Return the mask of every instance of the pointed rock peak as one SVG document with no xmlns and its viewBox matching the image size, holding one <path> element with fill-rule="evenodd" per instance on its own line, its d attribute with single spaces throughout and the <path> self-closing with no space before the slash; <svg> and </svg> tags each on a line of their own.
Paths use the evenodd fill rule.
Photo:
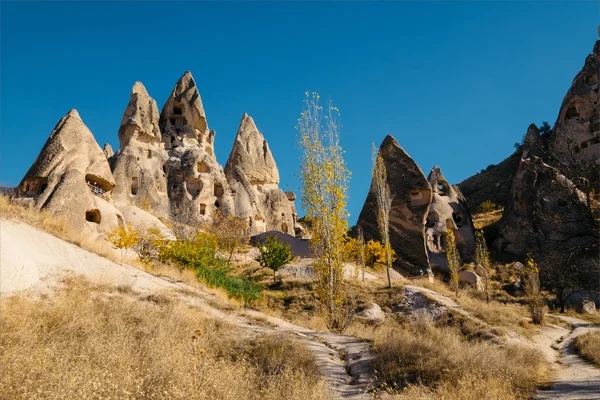
<svg viewBox="0 0 600 400">
<path fill-rule="evenodd" d="M 243 117 L 242 117 L 238 131 L 238 136 L 242 133 L 257 132 L 262 138 L 262 134 L 259 132 L 257 127 L 252 117 L 251 117 L 246 113 L 244 113 Z"/>
<path fill-rule="evenodd" d="M 142 82 L 136 81 L 132 89 L 132 94 L 140 94 L 145 96 L 149 96 L 149 95 L 146 88 L 145 87 Z"/>
<path fill-rule="evenodd" d="M 185 71 L 185 72 L 177 82 L 174 89 L 174 93 L 178 95 L 182 94 L 188 90 L 196 87 L 196 84 L 194 79 L 190 71 Z"/>
<path fill-rule="evenodd" d="M 67 117 L 73 117 L 77 118 L 81 120 L 81 118 L 77 110 L 76 109 L 72 109 L 64 116 Z"/>
<path fill-rule="evenodd" d="M 434 166 L 431 170 L 429 175 L 428 180 L 433 190 L 437 193 L 448 194 L 450 187 L 447 180 L 444 176 L 441 170 L 438 166 Z"/>
</svg>

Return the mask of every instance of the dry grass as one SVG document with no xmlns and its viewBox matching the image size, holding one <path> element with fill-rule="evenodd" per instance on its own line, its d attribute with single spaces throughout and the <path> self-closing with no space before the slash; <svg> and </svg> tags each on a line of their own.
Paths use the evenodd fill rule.
<svg viewBox="0 0 600 400">
<path fill-rule="evenodd" d="M 72 281 L 51 300 L 33 300 L 24 295 L 3 300 L 0 304 L 0 389 L 1 398 L 20 399 L 101 398 L 106 399 L 316 399 L 328 399 L 323 379 L 316 375 L 314 362 L 309 351 L 296 342 L 283 338 L 254 341 L 238 329 L 215 320 L 203 317 L 197 309 L 189 308 L 165 295 L 136 298 L 129 292 L 91 285 L 81 281 Z"/>
<path fill-rule="evenodd" d="M 476 229 L 483 229 L 500 221 L 503 212 L 503 208 L 485 213 L 477 213 L 473 214 L 473 223 Z"/>
<path fill-rule="evenodd" d="M 575 348 L 579 354 L 586 359 L 600 367 L 600 331 L 593 331 L 580 336 L 575 339 L 574 344 Z"/>
<path fill-rule="evenodd" d="M 542 354 L 529 348 L 513 346 L 500 346 L 484 341 L 465 341 L 460 333 L 455 329 L 446 327 L 440 328 L 423 322 L 414 325 L 402 324 L 389 321 L 379 328 L 363 327 L 354 333 L 374 341 L 373 347 L 376 354 L 375 368 L 381 391 L 393 393 L 401 399 L 517 399 L 526 398 L 546 378 L 547 364 Z"/>
</svg>

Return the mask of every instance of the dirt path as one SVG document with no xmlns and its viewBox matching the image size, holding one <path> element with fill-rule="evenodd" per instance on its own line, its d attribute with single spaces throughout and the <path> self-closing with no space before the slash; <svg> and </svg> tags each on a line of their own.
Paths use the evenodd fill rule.
<svg viewBox="0 0 600 400">
<path fill-rule="evenodd" d="M 553 315 L 557 318 L 572 325 L 570 330 L 555 325 L 546 327 L 542 330 L 541 339 L 542 348 L 549 348 L 545 346 L 550 342 L 552 350 L 545 353 L 554 366 L 553 386 L 546 390 L 539 390 L 534 399 L 554 399 L 577 400 L 600 399 L 600 369 L 580 357 L 576 352 L 573 344 L 575 338 L 588 332 L 596 330 L 600 330 L 600 326 L 572 317 Z"/>
<path fill-rule="evenodd" d="M 81 275 L 92 282 L 118 286 L 126 286 L 136 293 L 144 294 L 169 293 L 186 303 L 201 310 L 207 315 L 230 323 L 257 337 L 274 334 L 293 334 L 313 352 L 317 366 L 326 378 L 333 399 L 370 400 L 370 395 L 365 393 L 371 382 L 373 357 L 369 350 L 369 343 L 354 337 L 314 331 L 253 310 L 246 310 L 241 313 L 227 308 L 228 304 L 216 296 L 195 287 L 153 275 L 128 265 L 114 262 L 71 244 L 23 223 L 0 220 L 0 299 L 23 290 L 33 293 L 48 293 L 60 285 L 66 275 Z"/>
</svg>

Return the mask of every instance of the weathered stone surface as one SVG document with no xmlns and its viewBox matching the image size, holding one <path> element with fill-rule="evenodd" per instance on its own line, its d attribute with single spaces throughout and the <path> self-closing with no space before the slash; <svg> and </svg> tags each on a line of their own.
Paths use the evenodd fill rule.
<svg viewBox="0 0 600 400">
<path fill-rule="evenodd" d="M 459 272 L 459 280 L 464 283 L 474 288 L 479 291 L 484 291 L 484 285 L 479 275 L 472 271 L 467 270 L 463 270 Z"/>
<path fill-rule="evenodd" d="M 177 83 L 162 110 L 160 117 L 159 124 L 163 133 L 163 142 L 168 150 L 169 157 L 166 168 L 168 185 L 167 189 L 173 212 L 180 215 L 183 211 L 189 216 L 185 218 L 188 222 L 209 220 L 217 209 L 227 213 L 235 213 L 234 204 L 223 169 L 217 162 L 214 152 L 214 142 L 215 132 L 208 129 L 206 117 L 200 96 L 195 81 L 190 73 L 186 72 Z"/>
<path fill-rule="evenodd" d="M 253 235 L 272 230 L 278 230 L 295 236 L 296 214 L 293 193 L 286 194 L 278 187 L 279 175 L 273 156 L 265 139 L 250 116 L 244 114 L 241 121 L 234 144 L 224 171 L 233 195 L 235 214 L 248 220 Z"/>
<path fill-rule="evenodd" d="M 422 270 L 429 270 L 429 264 L 425 241 L 425 223 L 432 197 L 431 187 L 427 179 L 419 167 L 392 136 L 388 135 L 382 143 L 379 150 L 387 170 L 388 184 L 393 198 L 390 216 L 390 240 L 397 258 L 393 266 L 417 275 Z M 380 240 L 377 218 L 378 209 L 375 194 L 375 188 L 372 181 L 371 187 L 358 219 L 357 225 L 362 227 L 365 240 Z"/>
<path fill-rule="evenodd" d="M 385 318 L 385 314 L 379 305 L 375 303 L 371 303 L 369 307 L 366 308 L 356 315 L 357 318 L 364 321 L 377 324 L 384 322 Z"/>
<path fill-rule="evenodd" d="M 114 155 L 114 152 L 111 145 L 107 143 L 105 143 L 103 149 L 103 151 L 107 159 L 108 159 Z"/>
<path fill-rule="evenodd" d="M 77 111 L 73 109 L 58 122 L 37 158 L 19 185 L 20 198 L 21 202 L 29 202 L 38 208 L 43 208 L 68 219 L 76 230 L 92 233 L 104 232 L 118 225 L 123 218 L 111 203 L 111 192 L 115 185 L 106 156 L 95 140 L 91 132 L 82 121 Z"/>
<path fill-rule="evenodd" d="M 592 53 L 586 58 L 583 68 L 575 77 L 562 103 L 556 123 L 549 138 L 549 146 L 559 154 L 563 154 L 562 162 L 569 165 L 572 153 L 569 149 L 574 150 L 576 156 L 584 157 L 594 161 L 600 160 L 600 97 L 599 92 L 600 54 L 600 41 L 596 41 Z"/>
<path fill-rule="evenodd" d="M 447 271 L 448 267 L 445 251 L 447 242 L 446 237 L 450 228 L 454 233 L 456 244 L 463 263 L 469 262 L 474 256 L 475 246 L 474 228 L 471 216 L 459 188 L 455 185 L 450 185 L 438 166 L 434 166 L 429 175 L 428 180 L 433 191 L 432 202 L 428 212 L 426 227 L 426 241 L 430 264 L 432 268 Z"/>
<path fill-rule="evenodd" d="M 590 314 L 596 314 L 596 306 L 594 301 L 587 299 L 583 299 L 581 302 L 581 306 L 580 310 L 585 313 Z"/>
<path fill-rule="evenodd" d="M 148 94 L 142 83 L 136 82 L 132 89 L 129 103 L 122 118 L 119 134 L 120 149 L 109 160 L 114 177 L 117 184 L 113 192 L 113 197 L 117 206 L 124 205 L 134 205 L 151 213 L 156 216 L 169 218 L 169 201 L 167 193 L 166 164 L 168 156 L 161 141 L 161 136 L 158 128 L 159 118 L 158 109 L 156 103 Z"/>
</svg>

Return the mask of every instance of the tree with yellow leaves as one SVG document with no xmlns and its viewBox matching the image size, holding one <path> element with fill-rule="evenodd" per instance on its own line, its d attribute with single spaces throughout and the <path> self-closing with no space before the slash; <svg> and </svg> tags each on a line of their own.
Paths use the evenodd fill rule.
<svg viewBox="0 0 600 400">
<path fill-rule="evenodd" d="M 120 225 L 112 229 L 107 235 L 106 240 L 113 245 L 114 249 L 119 249 L 121 252 L 121 257 L 124 258 L 127 254 L 128 250 L 136 245 L 140 236 L 138 232 L 134 230 L 131 224 L 126 225 Z"/>
<path fill-rule="evenodd" d="M 476 250 L 475 259 L 476 265 L 480 266 L 482 270 L 482 276 L 484 284 L 484 288 L 486 296 L 486 302 L 489 303 L 490 302 L 489 289 L 489 281 L 491 269 L 491 264 L 489 256 L 489 253 L 483 230 L 478 230 L 475 235 L 476 239 Z"/>
<path fill-rule="evenodd" d="M 348 322 L 348 312 L 342 285 L 344 261 L 343 254 L 348 214 L 346 210 L 347 189 L 350 175 L 343 158 L 343 150 L 339 142 L 340 122 L 340 114 L 338 109 L 329 102 L 324 111 L 319 102 L 320 96 L 314 92 L 310 94 L 306 92 L 305 107 L 298 122 L 302 155 L 301 179 L 302 185 L 302 205 L 311 228 L 311 245 L 315 260 L 315 271 L 317 292 L 326 310 L 328 326 L 331 330 L 339 332 L 344 330 Z"/>
<path fill-rule="evenodd" d="M 455 290 L 455 297 L 458 298 L 459 294 L 459 273 L 461 265 L 461 260 L 460 255 L 456 246 L 455 236 L 453 230 L 449 228 L 446 237 L 447 239 L 446 256 L 447 261 L 450 272 L 450 281 L 452 286 Z"/>
<path fill-rule="evenodd" d="M 388 287 L 391 288 L 391 283 L 390 270 L 392 262 L 392 251 L 389 234 L 389 218 L 392 202 L 392 198 L 387 180 L 387 173 L 384 161 L 374 144 L 372 145 L 373 179 L 377 203 L 378 215 L 377 214 L 378 225 L 384 248 L 385 256 L 385 261 L 388 283 Z"/>
</svg>

